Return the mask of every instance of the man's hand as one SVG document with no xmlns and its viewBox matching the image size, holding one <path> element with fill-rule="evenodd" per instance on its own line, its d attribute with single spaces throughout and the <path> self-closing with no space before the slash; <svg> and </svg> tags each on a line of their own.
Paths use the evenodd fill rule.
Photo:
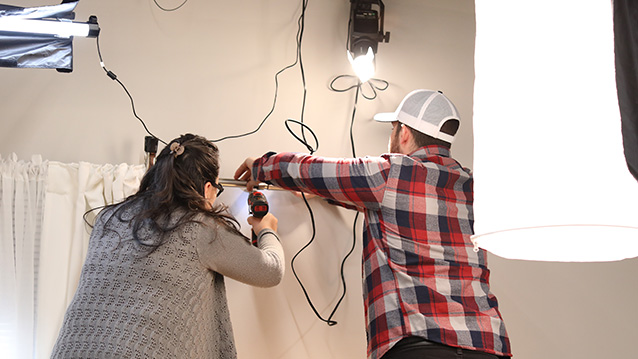
<svg viewBox="0 0 638 359">
<path fill-rule="evenodd" d="M 254 181 L 252 178 L 252 170 L 253 164 L 256 159 L 255 157 L 247 157 L 244 161 L 237 169 L 234 175 L 235 180 L 247 181 L 247 190 L 252 191 L 254 187 L 258 185 L 260 181 Z"/>
</svg>

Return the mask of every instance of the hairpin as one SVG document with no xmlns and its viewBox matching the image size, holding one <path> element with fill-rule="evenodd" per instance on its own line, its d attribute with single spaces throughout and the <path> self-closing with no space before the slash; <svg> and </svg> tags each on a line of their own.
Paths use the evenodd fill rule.
<svg viewBox="0 0 638 359">
<path fill-rule="evenodd" d="M 181 144 L 177 142 L 173 142 L 170 146 L 170 154 L 173 154 L 175 158 L 176 158 L 184 152 L 184 147 L 180 145 Z"/>
</svg>

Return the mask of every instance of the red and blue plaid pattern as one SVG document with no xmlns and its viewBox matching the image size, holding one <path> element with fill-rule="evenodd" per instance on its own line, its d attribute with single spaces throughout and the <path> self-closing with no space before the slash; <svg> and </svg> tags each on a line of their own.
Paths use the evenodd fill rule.
<svg viewBox="0 0 638 359">
<path fill-rule="evenodd" d="M 437 146 L 425 146 L 408 156 L 396 154 L 350 159 L 335 159 L 291 153 L 274 154 L 270 153 L 255 161 L 252 171 L 254 179 L 268 182 L 287 189 L 316 194 L 349 208 L 357 208 L 365 213 L 363 256 L 364 294 L 367 321 L 368 357 L 373 359 L 379 358 L 405 336 L 419 336 L 434 342 L 506 356 L 511 356 L 509 340 L 498 307 L 497 299 L 489 290 L 489 272 L 484 251 L 475 252 L 469 236 L 473 234 L 473 182 L 470 172 L 450 157 L 449 149 Z"/>
</svg>

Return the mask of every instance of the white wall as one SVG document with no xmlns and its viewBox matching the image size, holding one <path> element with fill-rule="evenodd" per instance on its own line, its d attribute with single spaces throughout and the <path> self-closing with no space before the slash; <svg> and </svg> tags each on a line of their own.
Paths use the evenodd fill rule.
<svg viewBox="0 0 638 359">
<path fill-rule="evenodd" d="M 106 67 L 115 72 L 134 97 L 137 112 L 154 134 L 167 141 L 187 131 L 213 139 L 254 130 L 271 108 L 274 94 L 274 73 L 295 60 L 295 37 L 301 1 L 190 1 L 177 12 L 163 12 L 150 0 L 82 0 L 76 11 L 78 21 L 96 15 L 101 26 L 100 45 Z M 638 269 L 638 259 L 614 263 L 568 264 L 512 261 L 490 256 L 493 291 L 498 295 L 516 358 L 595 358 L 621 356 L 637 334 L 638 309 L 633 305 L 638 289 L 633 275 Z M 17 153 L 22 160 L 39 153 L 46 159 L 65 162 L 136 163 L 143 161 L 144 128 L 132 114 L 128 97 L 117 83 L 109 79 L 99 65 L 95 39 L 74 39 L 74 72 L 66 75 L 50 70 L 0 68 L 0 154 Z M 391 42 L 379 44 L 377 77 L 388 81 L 391 86 L 373 101 L 359 99 L 354 129 L 357 153 L 375 155 L 385 151 L 390 128 L 370 121 L 373 113 L 393 110 L 406 92 L 416 88 L 441 89 L 455 102 L 463 118 L 453 155 L 464 165 L 472 167 L 472 115 L 474 20 L 472 0 L 386 0 L 386 30 L 391 32 Z M 276 289 L 255 289 L 229 280 L 228 285 L 231 309 L 240 358 L 364 358 L 365 339 L 360 277 L 360 239 L 354 253 L 346 264 L 347 295 L 334 319 L 340 323 L 332 328 L 315 318 L 289 268 L 283 283 Z M 355 92 L 338 93 L 328 90 L 328 83 L 337 75 L 351 73 L 345 53 L 349 0 L 310 1 L 308 5 L 302 49 L 307 87 L 307 98 L 304 120 L 316 133 L 320 140 L 319 155 L 348 156 L 350 152 L 348 131 Z M 296 268 L 323 316 L 328 316 L 340 294 L 338 270 L 341 260 L 350 248 L 352 213 L 311 200 L 318 228 L 315 243 L 298 257 Z M 222 177 L 230 177 L 242 159 L 269 151 L 307 151 L 286 131 L 283 122 L 286 118 L 300 119 L 302 93 L 299 66 L 281 74 L 277 108 L 258 134 L 218 143 L 222 154 Z M 267 192 L 273 212 L 278 218 L 288 261 L 310 240 L 311 230 L 303 202 L 286 192 Z M 245 193 L 231 188 L 221 197 L 243 224 L 246 216 Z M 165 7 L 178 6 L 183 0 L 156 0 Z M 43 1 L 19 1 L 20 6 L 48 5 Z"/>
</svg>

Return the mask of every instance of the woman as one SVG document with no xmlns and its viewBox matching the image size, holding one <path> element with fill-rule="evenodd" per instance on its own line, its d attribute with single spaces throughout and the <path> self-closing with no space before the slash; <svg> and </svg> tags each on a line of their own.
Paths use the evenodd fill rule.
<svg viewBox="0 0 638 359">
<path fill-rule="evenodd" d="M 281 281 L 284 270 L 284 254 L 276 234 L 277 220 L 271 213 L 260 219 L 249 217 L 248 221 L 259 236 L 256 248 L 237 229 L 238 223 L 226 211 L 225 207 L 213 204 L 223 187 L 218 183 L 219 161 L 217 147 L 203 137 L 187 134 L 172 141 L 156 158 L 156 162 L 142 178 L 139 191 L 119 204 L 109 206 L 100 212 L 90 237 L 89 247 L 77 291 L 66 313 L 58 339 L 51 358 L 236 358 L 236 353 L 224 286 L 224 275 L 250 285 L 265 287 L 277 285 Z"/>
</svg>

